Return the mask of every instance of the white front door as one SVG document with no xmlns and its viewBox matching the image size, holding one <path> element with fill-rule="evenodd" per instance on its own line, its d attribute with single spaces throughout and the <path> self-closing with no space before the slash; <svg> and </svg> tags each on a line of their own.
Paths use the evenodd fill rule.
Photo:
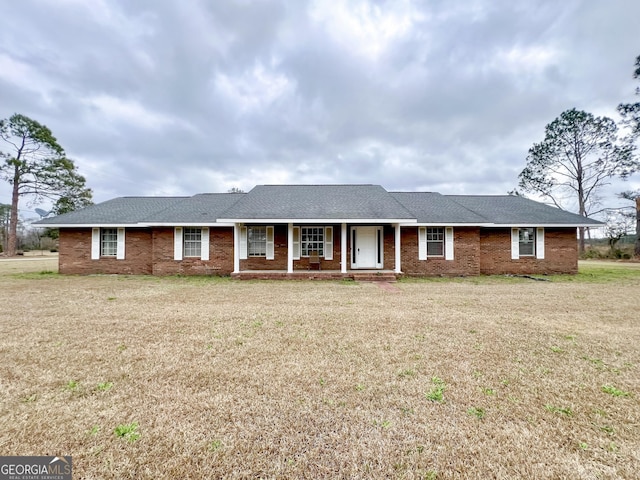
<svg viewBox="0 0 640 480">
<path fill-rule="evenodd" d="M 382 227 L 354 227 L 352 230 L 351 242 L 352 248 L 352 257 L 351 268 L 358 269 L 373 269 L 382 268 L 383 264 L 382 253 L 383 255 L 383 232 Z"/>
</svg>

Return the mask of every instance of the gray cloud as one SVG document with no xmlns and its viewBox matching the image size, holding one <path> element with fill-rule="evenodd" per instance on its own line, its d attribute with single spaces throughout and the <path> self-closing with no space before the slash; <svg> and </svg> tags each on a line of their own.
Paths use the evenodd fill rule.
<svg viewBox="0 0 640 480">
<path fill-rule="evenodd" d="M 332 2 L 264 1 L 222 2 L 117 1 L 25 0 L 0 6 L 0 102 L 2 119 L 17 111 L 47 124 L 81 169 L 99 202 L 118 195 L 181 194 L 226 190 L 233 186 L 248 189 L 258 183 L 377 183 L 394 190 L 430 190 L 444 193 L 501 194 L 515 187 L 529 147 L 543 137 L 544 126 L 572 106 L 599 114 L 614 115 L 617 103 L 633 99 L 632 64 L 639 52 L 636 19 L 640 17 L 640 4 L 616 0 L 605 3 L 572 1 L 515 2 L 511 1 L 435 2 L 336 1 Z M 0 185 L 0 202 L 8 202 L 8 185 Z"/>
</svg>

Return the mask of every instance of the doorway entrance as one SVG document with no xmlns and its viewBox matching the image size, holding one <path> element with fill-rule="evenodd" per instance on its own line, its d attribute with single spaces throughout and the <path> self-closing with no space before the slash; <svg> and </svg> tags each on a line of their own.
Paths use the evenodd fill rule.
<svg viewBox="0 0 640 480">
<path fill-rule="evenodd" d="M 368 226 L 364 227 L 352 227 L 351 234 L 351 246 L 352 250 L 351 261 L 351 269 L 382 269 L 384 264 L 383 259 L 384 248 L 383 227 L 373 226 Z"/>
</svg>

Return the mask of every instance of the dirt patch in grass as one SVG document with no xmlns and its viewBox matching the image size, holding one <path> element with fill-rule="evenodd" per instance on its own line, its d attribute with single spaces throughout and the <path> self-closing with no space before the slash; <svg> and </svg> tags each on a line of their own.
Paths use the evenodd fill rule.
<svg viewBox="0 0 640 480">
<path fill-rule="evenodd" d="M 4 455 L 72 454 L 77 478 L 633 478 L 640 469 L 640 380 L 639 276 L 601 283 L 535 282 L 523 279 L 470 281 L 400 282 L 391 293 L 374 284 L 331 282 L 241 282 L 228 279 L 36 275 L 0 275 L 0 444 Z"/>
</svg>

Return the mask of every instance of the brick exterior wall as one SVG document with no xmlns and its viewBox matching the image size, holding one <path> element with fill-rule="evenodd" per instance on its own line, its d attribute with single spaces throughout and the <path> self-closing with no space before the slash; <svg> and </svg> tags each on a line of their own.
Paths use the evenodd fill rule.
<svg viewBox="0 0 640 480">
<path fill-rule="evenodd" d="M 401 269 L 405 275 L 412 276 L 471 276 L 480 274 L 480 229 L 476 227 L 472 228 L 466 227 L 454 227 L 454 260 L 446 260 L 442 257 L 429 257 L 425 260 L 418 260 L 418 227 L 401 227 Z"/>
<path fill-rule="evenodd" d="M 240 260 L 240 270 L 287 270 L 287 257 L 288 225 L 274 225 L 274 260 L 267 260 L 266 257 L 248 257 Z"/>
<path fill-rule="evenodd" d="M 319 267 L 323 270 L 340 270 L 341 266 L 340 264 L 341 244 L 341 225 L 337 224 L 338 225 L 318 225 L 325 227 L 333 227 L 333 260 L 327 260 L 324 258 L 320 259 L 321 266 Z M 310 269 L 309 264 L 308 257 L 302 257 L 298 260 L 294 260 L 294 271 L 304 271 Z M 284 244 L 285 250 L 284 254 L 286 255 L 286 243 Z"/>
<path fill-rule="evenodd" d="M 174 261 L 174 228 L 154 228 L 152 236 L 153 246 L 153 275 L 230 275 L 233 271 L 233 227 L 210 227 L 209 260 L 205 261 L 198 258 L 185 257 L 182 261 Z"/>
<path fill-rule="evenodd" d="M 418 260 L 418 227 L 402 227 L 401 232 L 401 268 L 404 274 L 411 276 L 461 276 L 485 274 L 530 274 L 577 273 L 577 244 L 575 228 L 545 228 L 545 260 L 527 257 L 511 260 L 511 233 L 509 228 L 454 227 L 454 260 L 450 261 L 436 257 L 430 257 L 426 260 Z M 186 258 L 181 261 L 174 260 L 174 241 L 173 228 L 125 228 L 125 259 L 121 260 L 111 257 L 104 257 L 98 260 L 91 260 L 91 228 L 60 228 L 59 251 L 59 272 L 65 274 L 87 274 L 228 275 L 233 272 L 233 227 L 211 227 L 210 232 L 210 261 L 205 261 L 195 258 Z M 257 257 L 241 260 L 241 270 L 274 270 L 287 271 L 287 225 L 274 225 L 274 260 Z M 391 270 L 395 269 L 395 232 L 393 226 L 384 226 L 384 269 Z M 321 270 L 340 270 L 341 225 L 333 225 L 333 260 L 321 260 Z M 303 258 L 294 261 L 294 270 L 302 272 L 309 269 L 308 258 Z M 348 241 L 346 259 L 350 268 L 351 250 Z"/>
<path fill-rule="evenodd" d="M 91 260 L 92 228 L 67 229 L 63 227 L 60 231 L 59 244 L 59 272 L 65 274 L 152 274 L 152 238 L 150 229 L 134 228 L 125 228 L 125 260 L 118 260 L 114 257 L 103 257 L 98 260 Z"/>
<path fill-rule="evenodd" d="M 383 253 L 383 268 L 389 270 L 395 270 L 395 227 L 388 225 L 390 226 L 384 226 L 383 233 L 383 240 L 384 244 Z"/>
<path fill-rule="evenodd" d="M 531 257 L 522 257 L 517 260 L 511 260 L 511 228 L 482 228 L 480 232 L 480 273 L 485 274 L 555 274 L 559 273 L 574 274 L 578 271 L 578 257 L 576 228 L 545 228 L 545 259 L 538 259 Z"/>
<path fill-rule="evenodd" d="M 240 261 L 240 267 L 241 271 L 248 270 L 287 270 L 288 256 L 287 243 L 288 245 L 288 225 L 274 225 L 274 260 L 268 260 L 264 257 L 249 257 Z M 333 226 L 333 260 L 327 260 L 321 257 L 321 270 L 340 270 L 341 229 L 340 225 L 317 225 L 324 227 Z M 294 271 L 305 271 L 310 269 L 308 257 L 302 257 L 298 260 L 294 260 Z"/>
</svg>

